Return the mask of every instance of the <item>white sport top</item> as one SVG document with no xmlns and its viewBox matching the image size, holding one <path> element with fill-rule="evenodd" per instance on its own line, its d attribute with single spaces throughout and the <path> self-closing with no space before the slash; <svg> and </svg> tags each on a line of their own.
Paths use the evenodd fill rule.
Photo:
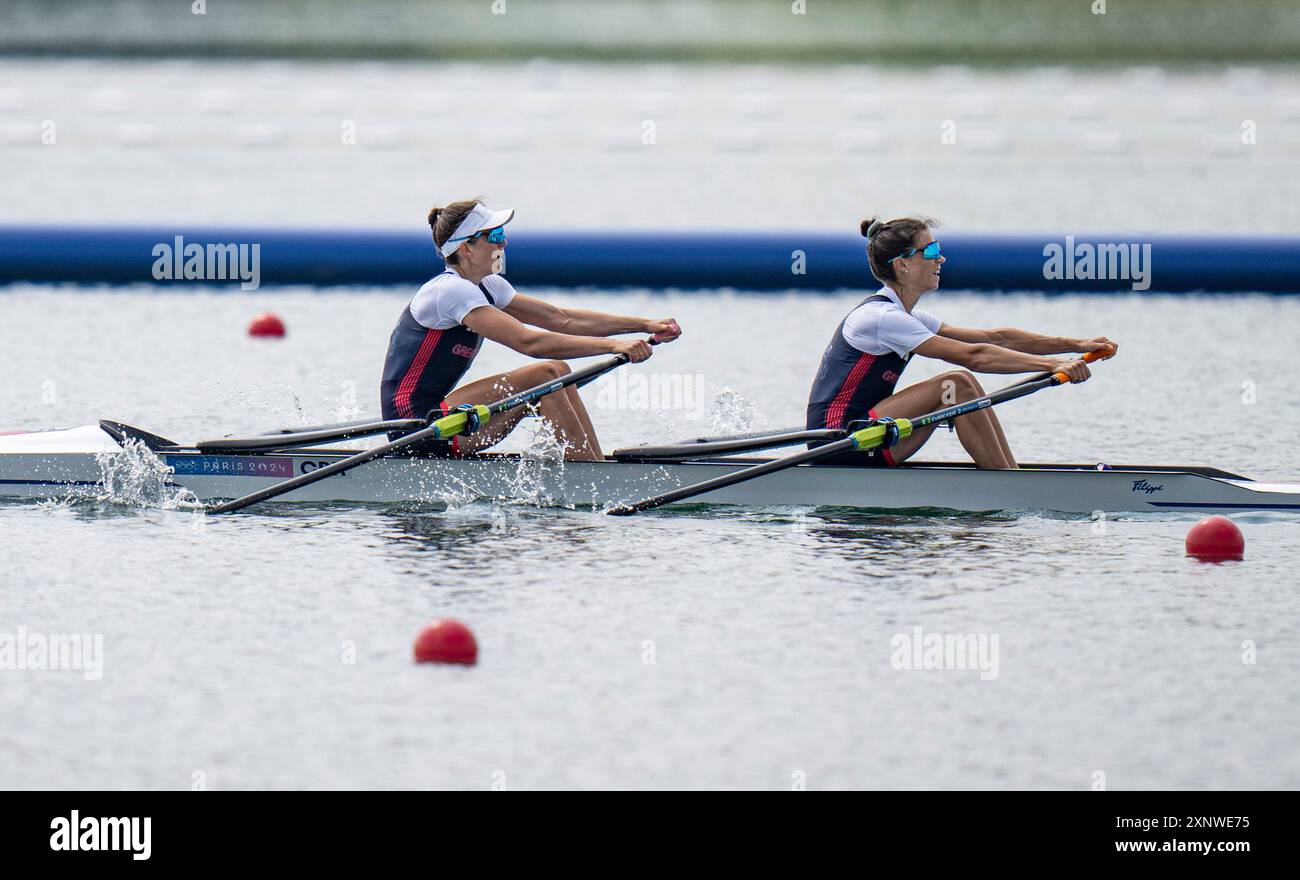
<svg viewBox="0 0 1300 880">
<path fill-rule="evenodd" d="M 893 290 L 885 285 L 877 295 L 887 296 L 889 301 L 876 300 L 865 302 L 852 311 L 844 320 L 842 336 L 851 346 L 867 354 L 881 355 L 891 351 L 906 359 L 917 346 L 938 333 L 942 323 L 939 317 L 916 306 L 908 313 Z"/>
<path fill-rule="evenodd" d="M 482 283 L 493 299 L 490 304 L 480 288 L 457 273 L 453 267 L 448 266 L 445 271 L 424 284 L 413 297 L 409 306 L 412 317 L 422 326 L 433 330 L 449 329 L 462 324 L 465 317 L 475 308 L 492 305 L 499 309 L 505 308 L 514 298 L 516 291 L 504 277 L 494 274 L 484 277 Z"/>
</svg>

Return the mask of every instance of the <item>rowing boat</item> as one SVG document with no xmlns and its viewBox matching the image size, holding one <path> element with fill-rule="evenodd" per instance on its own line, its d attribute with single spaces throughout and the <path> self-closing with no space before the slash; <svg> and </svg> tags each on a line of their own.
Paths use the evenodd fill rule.
<svg viewBox="0 0 1300 880">
<path fill-rule="evenodd" d="M 926 462 L 894 469 L 803 465 L 697 496 L 691 503 L 760 506 L 826 507 L 960 511 L 1042 510 L 1072 513 L 1169 511 L 1216 512 L 1276 510 L 1300 512 L 1300 483 L 1265 483 L 1209 467 L 1075 464 L 1030 464 L 1017 471 L 983 471 L 962 463 Z M 758 456 L 717 454 L 726 443 L 700 442 L 694 458 L 685 446 L 621 450 L 600 462 L 561 462 L 503 453 L 464 459 L 387 457 L 298 488 L 276 499 L 285 502 L 440 503 L 478 499 L 511 499 L 542 505 L 606 508 L 668 488 L 690 485 L 769 460 Z M 104 485 L 114 467 L 129 458 L 155 467 L 165 483 L 205 501 L 239 497 L 344 460 L 358 449 L 295 448 L 287 437 L 315 436 L 306 429 L 183 445 L 121 423 L 105 421 L 97 425 L 0 436 L 0 497 L 49 498 Z"/>
</svg>

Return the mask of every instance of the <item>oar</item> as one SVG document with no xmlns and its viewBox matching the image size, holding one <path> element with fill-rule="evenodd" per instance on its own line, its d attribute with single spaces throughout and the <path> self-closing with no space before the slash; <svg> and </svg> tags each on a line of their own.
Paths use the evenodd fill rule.
<svg viewBox="0 0 1300 880">
<path fill-rule="evenodd" d="M 1041 381 L 1052 375 L 1051 371 L 1034 374 L 1011 384 L 999 391 L 1004 391 L 1024 385 Z M 1104 352 L 1084 353 L 1083 359 L 1090 362 L 1099 359 L 1104 359 L 1113 355 L 1113 349 L 1108 352 Z M 953 426 L 949 420 L 948 426 L 951 431 Z M 996 394 L 1001 392 L 992 392 Z"/>
<path fill-rule="evenodd" d="M 876 424 L 853 432 L 841 440 L 674 490 L 631 504 L 617 506 L 606 511 L 612 515 L 623 516 L 651 509 L 800 465 L 817 461 L 850 450 L 864 451 L 882 446 L 889 430 L 889 424 Z M 1039 380 L 1016 384 L 976 399 L 951 406 L 911 419 L 898 418 L 894 422 L 900 439 L 910 436 L 914 429 L 941 422 L 1070 381 L 1065 373 L 1052 373 Z M 1082 356 L 1084 361 L 1093 361 L 1110 356 L 1111 352 L 1091 352 Z"/>
<path fill-rule="evenodd" d="M 424 428 L 377 447 L 366 450 L 334 463 L 254 492 L 240 498 L 210 507 L 206 512 L 216 514 L 237 511 L 256 503 L 276 497 L 334 475 L 342 473 L 426 439 L 445 439 L 465 433 L 470 413 L 458 410 L 431 422 Z M 489 405 L 477 405 L 474 409 L 481 424 L 486 424 L 491 416 L 534 401 L 553 392 L 570 386 L 582 384 L 627 362 L 627 355 L 619 354 L 581 369 L 571 372 L 559 378 L 523 391 Z M 649 339 L 650 344 L 659 344 L 657 339 Z"/>
<path fill-rule="evenodd" d="M 201 452 L 229 453 L 234 452 L 257 452 L 308 446 L 372 436 L 377 434 L 401 431 L 419 430 L 429 423 L 424 419 L 395 419 L 391 420 L 362 422 L 300 430 L 285 430 L 247 437 L 229 437 L 197 442 L 194 447 Z"/>
<path fill-rule="evenodd" d="M 1112 348 L 1107 350 L 1103 350 L 1099 352 L 1083 353 L 1083 359 L 1090 362 L 1095 360 L 1108 358 L 1114 354 L 1114 349 Z M 1015 387 L 1024 384 L 1039 381 L 1048 377 L 1052 373 L 1048 372 L 1041 372 L 1043 373 L 1033 374 L 1007 387 Z"/>
</svg>

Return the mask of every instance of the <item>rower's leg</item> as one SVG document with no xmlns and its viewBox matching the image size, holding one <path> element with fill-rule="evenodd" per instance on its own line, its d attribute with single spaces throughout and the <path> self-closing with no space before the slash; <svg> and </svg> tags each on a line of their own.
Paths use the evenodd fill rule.
<svg viewBox="0 0 1300 880">
<path fill-rule="evenodd" d="M 901 439 L 890 451 L 890 456 L 895 463 L 902 463 L 916 453 L 930 438 L 934 431 L 936 426 L 932 425 L 917 429 L 907 438 Z M 888 411 L 883 413 L 877 406 L 876 411 L 878 415 L 889 415 Z M 892 416 L 896 418 L 901 416 Z"/>
<path fill-rule="evenodd" d="M 580 397 L 577 387 L 571 386 L 563 391 L 567 397 L 589 441 L 597 459 L 603 458 L 596 432 L 592 423 L 587 409 Z"/>
<path fill-rule="evenodd" d="M 913 385 L 882 401 L 874 408 L 878 416 L 911 418 L 947 406 L 977 398 L 984 393 L 977 380 L 967 371 L 952 371 Z M 991 410 L 985 409 L 958 418 L 955 422 L 959 439 L 978 467 L 988 469 L 1006 469 L 1015 467 L 1014 460 L 1004 448 L 1005 441 L 996 423 L 990 419 Z M 895 461 L 904 461 L 914 453 L 928 440 L 936 426 L 926 426 L 897 444 L 890 452 Z"/>
<path fill-rule="evenodd" d="M 565 459 L 569 461 L 601 460 L 603 455 L 586 411 L 574 388 L 570 387 L 541 397 L 538 403 L 538 410 L 555 428 L 566 446 Z M 571 370 L 565 361 L 553 360 L 532 366 L 543 369 L 545 377 L 531 383 L 537 384 L 568 374 Z"/>
<path fill-rule="evenodd" d="M 465 403 L 477 404 L 486 403 L 565 375 L 570 369 L 563 361 L 547 361 L 529 365 L 472 382 L 453 391 L 446 399 L 450 407 Z M 561 439 L 569 446 L 565 456 L 570 460 L 589 460 L 602 458 L 601 452 L 590 422 L 576 413 L 567 393 L 573 389 L 564 389 L 541 397 L 536 408 L 558 431 Z M 467 454 L 483 450 L 499 442 L 514 429 L 529 410 L 522 406 L 493 416 L 488 425 L 475 434 L 460 437 L 459 448 Z"/>
<path fill-rule="evenodd" d="M 1003 459 L 1002 469 L 1018 469 L 1018 465 L 1007 441 L 999 420 L 993 408 L 989 407 L 972 414 L 960 417 L 954 421 L 960 438 L 962 422 L 972 415 L 979 415 L 986 419 L 994 434 Z M 984 396 L 986 392 L 975 377 L 967 371 L 955 371 L 949 375 L 961 386 L 965 386 L 964 392 L 970 396 L 961 396 L 958 401 L 945 400 L 942 405 L 950 405 L 955 402 L 962 402 Z"/>
<path fill-rule="evenodd" d="M 554 425 L 567 445 L 565 459 L 569 461 L 586 461 L 601 460 L 603 455 L 594 430 L 581 400 L 577 398 L 575 389 L 571 387 L 542 398 L 539 407 L 542 414 Z M 561 374 L 570 372 L 566 364 Z"/>
<path fill-rule="evenodd" d="M 1018 464 L 1014 457 L 1004 434 L 999 420 L 993 408 L 991 407 L 982 412 L 986 413 L 995 431 L 1003 450 L 1007 463 L 1008 469 L 1018 469 Z"/>
<path fill-rule="evenodd" d="M 991 407 L 958 417 L 954 422 L 959 440 L 980 468 L 1003 469 L 1016 469 L 1017 465 L 1001 429 L 999 422 Z M 944 406 L 980 398 L 986 393 L 976 378 L 968 371 L 958 370 L 945 374 L 938 378 L 955 383 L 956 400 L 952 400 L 952 394 L 945 394 Z M 980 454 L 975 454 L 978 447 Z"/>
<path fill-rule="evenodd" d="M 876 415 L 897 418 L 903 418 L 919 415 L 937 409 L 941 390 L 931 379 L 907 388 L 878 403 L 873 409 Z M 932 425 L 917 429 L 890 449 L 890 456 L 897 464 L 905 461 L 918 451 L 930 438 L 936 427 Z"/>
<path fill-rule="evenodd" d="M 463 404 L 483 404 L 506 397 L 515 392 L 545 382 L 548 377 L 533 369 L 533 365 L 480 379 L 455 389 L 447 398 L 448 409 Z M 493 415 L 487 425 L 474 434 L 460 436 L 456 444 L 463 454 L 471 454 L 488 448 L 504 439 L 528 413 L 528 408 L 520 406 L 503 413 Z"/>
</svg>

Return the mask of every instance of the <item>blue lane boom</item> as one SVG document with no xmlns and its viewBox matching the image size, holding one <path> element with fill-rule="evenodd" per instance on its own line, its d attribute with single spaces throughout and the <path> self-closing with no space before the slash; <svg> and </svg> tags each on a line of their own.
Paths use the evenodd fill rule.
<svg viewBox="0 0 1300 880">
<path fill-rule="evenodd" d="M 239 289 L 241 258 L 247 270 L 256 254 L 258 285 L 412 285 L 421 283 L 442 268 L 427 232 L 203 227 L 119 227 L 0 225 L 0 283 L 28 282 L 180 285 L 199 283 Z M 1300 293 L 1300 237 L 1042 234 L 992 235 L 939 231 L 945 252 L 944 287 L 951 290 L 1073 292 L 1237 292 Z M 828 291 L 877 287 L 867 270 L 862 237 L 849 233 L 585 232 L 530 231 L 526 227 L 511 230 L 506 272 L 514 284 L 527 286 Z M 198 278 L 185 279 L 186 249 L 197 246 L 200 257 L 192 265 Z"/>
</svg>

